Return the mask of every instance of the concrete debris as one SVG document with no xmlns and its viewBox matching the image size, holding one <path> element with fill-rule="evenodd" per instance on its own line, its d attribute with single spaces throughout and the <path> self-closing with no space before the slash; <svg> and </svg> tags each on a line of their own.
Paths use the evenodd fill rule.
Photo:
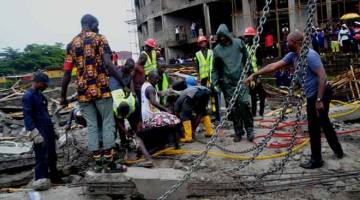
<svg viewBox="0 0 360 200">
<path fill-rule="evenodd" d="M 50 179 L 44 178 L 43 179 L 39 179 L 35 181 L 33 181 L 32 185 L 33 189 L 37 191 L 41 191 L 48 190 L 50 188 L 51 184 Z"/>
</svg>

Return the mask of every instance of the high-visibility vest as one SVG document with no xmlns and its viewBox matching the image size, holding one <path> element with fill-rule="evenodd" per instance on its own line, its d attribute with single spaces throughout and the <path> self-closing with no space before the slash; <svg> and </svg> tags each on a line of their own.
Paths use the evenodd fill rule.
<svg viewBox="0 0 360 200">
<path fill-rule="evenodd" d="M 213 51 L 211 50 L 207 50 L 207 55 L 206 60 L 201 50 L 196 53 L 196 57 L 199 65 L 199 75 L 200 79 L 202 79 L 206 78 L 210 76 L 211 68 L 212 70 L 213 60 Z"/>
<path fill-rule="evenodd" d="M 115 115 L 116 118 L 122 118 L 124 119 L 129 117 L 135 110 L 136 99 L 135 98 L 130 92 L 130 96 L 126 97 L 124 92 L 123 89 L 118 89 L 111 92 L 113 100 L 113 111 Z M 127 116 L 122 116 L 118 113 L 118 109 L 117 109 L 120 104 L 124 102 L 127 103 L 129 106 L 130 107 L 129 112 Z"/>
<path fill-rule="evenodd" d="M 251 58 L 251 65 L 253 70 L 253 74 L 254 73 L 258 71 L 257 65 L 257 62 L 256 53 L 254 53 Z M 250 45 L 246 45 L 247 51 L 250 57 L 251 53 L 251 47 Z"/>
<path fill-rule="evenodd" d="M 150 57 L 147 53 L 148 52 L 143 51 L 147 57 L 147 60 L 144 66 L 144 69 L 145 75 L 148 75 L 150 71 L 158 69 L 157 68 L 156 52 L 157 51 L 153 50 L 151 52 L 151 60 Z"/>
<path fill-rule="evenodd" d="M 160 91 L 158 86 L 160 84 L 162 84 L 162 89 L 161 91 L 166 91 L 169 87 L 168 75 L 165 73 L 163 73 L 162 78 L 162 83 L 159 82 L 156 86 L 156 90 L 159 91 Z M 160 98 L 160 103 L 164 105 L 165 105 L 167 101 L 167 97 L 165 96 Z"/>
</svg>

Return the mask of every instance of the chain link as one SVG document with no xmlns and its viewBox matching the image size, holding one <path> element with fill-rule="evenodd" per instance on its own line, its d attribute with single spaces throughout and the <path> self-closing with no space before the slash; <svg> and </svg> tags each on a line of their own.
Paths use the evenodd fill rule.
<svg viewBox="0 0 360 200">
<path fill-rule="evenodd" d="M 213 146 L 219 135 L 219 132 L 223 126 L 225 121 L 227 120 L 241 92 L 243 86 L 243 82 L 247 76 L 247 73 L 250 67 L 251 61 L 251 54 L 247 59 L 246 63 L 236 87 L 234 94 L 229 102 L 229 105 L 226 110 L 225 115 L 221 120 L 219 125 L 216 128 L 215 134 L 211 137 L 205 147 L 205 150 L 197 157 L 195 159 L 192 164 L 183 177 L 183 178 L 174 185 L 166 192 L 157 199 L 162 200 L 166 199 L 174 192 L 182 186 L 190 177 L 193 172 L 195 172 L 202 161 L 206 156 L 208 152 Z M 266 21 L 266 16 L 269 12 L 272 0 L 267 0 L 261 16 L 259 25 L 257 29 L 257 32 L 255 36 L 253 41 L 254 41 L 250 52 L 255 52 L 257 47 L 260 40 L 260 36 L 263 30 L 263 26 Z"/>
<path fill-rule="evenodd" d="M 306 26 L 304 31 L 305 35 L 301 51 L 300 52 L 300 56 L 297 58 L 296 63 L 297 66 L 300 66 L 300 71 L 302 76 L 301 81 L 301 96 L 297 104 L 296 121 L 296 126 L 292 129 L 291 134 L 292 136 L 291 141 L 286 150 L 287 153 L 285 157 L 281 160 L 279 164 L 275 165 L 274 167 L 270 169 L 266 172 L 255 177 L 259 180 L 263 178 L 268 175 L 272 174 L 278 171 L 283 172 L 286 165 L 289 161 L 292 154 L 292 149 L 295 145 L 296 138 L 298 131 L 300 127 L 299 123 L 301 120 L 302 113 L 301 112 L 304 101 L 306 97 L 304 91 L 305 78 L 307 75 L 307 70 L 308 65 L 307 60 L 307 55 L 309 48 L 311 36 L 314 17 L 314 13 L 316 8 L 316 0 L 308 0 L 308 12 Z"/>
</svg>

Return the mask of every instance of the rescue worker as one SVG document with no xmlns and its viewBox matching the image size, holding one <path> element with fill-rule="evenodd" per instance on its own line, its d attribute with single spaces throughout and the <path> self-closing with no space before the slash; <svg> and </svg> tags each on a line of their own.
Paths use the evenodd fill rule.
<svg viewBox="0 0 360 200">
<path fill-rule="evenodd" d="M 176 101 L 174 108 L 175 113 L 179 116 L 183 126 L 184 133 L 184 137 L 179 140 L 182 142 L 192 142 L 193 137 L 192 136 L 193 133 L 202 120 L 205 127 L 206 132 L 205 133 L 205 137 L 211 137 L 213 133 L 213 130 L 210 116 L 208 112 L 207 107 L 210 97 L 211 91 L 207 87 L 201 86 L 197 86 L 191 84 L 191 81 L 187 80 L 186 82 L 190 83 L 189 87 L 183 91 L 179 97 Z M 195 118 L 193 118 L 193 111 L 195 114 Z M 197 83 L 194 80 L 193 83 Z M 193 120 L 193 126 L 191 125 Z"/>
<path fill-rule="evenodd" d="M 157 59 L 156 46 L 156 42 L 154 39 L 150 38 L 145 41 L 144 51 L 142 51 L 139 57 L 137 64 L 143 67 L 144 68 L 145 76 L 147 76 L 148 75 L 150 71 L 158 69 L 157 68 Z"/>
<path fill-rule="evenodd" d="M 117 67 L 116 70 L 120 76 L 122 81 L 120 82 L 117 81 L 115 77 L 111 76 L 110 75 L 109 83 L 109 87 L 111 91 L 117 90 L 118 89 L 122 89 L 126 92 L 130 92 L 131 85 L 131 81 L 132 77 L 131 74 L 134 69 L 135 63 L 133 59 L 132 58 L 128 58 L 125 62 L 126 63 L 122 66 Z"/>
<path fill-rule="evenodd" d="M 61 104 L 67 106 L 67 88 L 71 80 L 71 73 L 74 66 L 77 68 L 76 80 L 77 88 L 77 98 L 80 104 L 80 108 L 87 123 L 88 133 L 88 149 L 93 153 L 93 157 L 96 163 L 95 170 L 97 173 L 103 170 L 110 172 L 116 167 L 113 157 L 113 147 L 115 147 L 115 123 L 112 108 L 113 103 L 108 79 L 110 75 L 116 78 L 119 83 L 124 86 L 122 82 L 122 77 L 116 72 L 116 67 L 111 60 L 111 49 L 105 37 L 99 33 L 98 24 L 98 20 L 90 14 L 87 14 L 82 17 L 81 22 L 82 29 L 80 34 L 74 37 L 72 41 L 67 45 L 64 66 L 64 76 L 62 81 Z M 103 145 L 100 147 L 99 136 L 102 135 Z M 100 112 L 101 118 L 97 117 Z M 101 124 L 101 131 L 98 124 Z"/>
<path fill-rule="evenodd" d="M 214 48 L 214 65 L 211 74 L 212 83 L 214 88 L 219 88 L 223 92 L 227 106 L 229 104 L 230 100 L 234 94 L 237 84 L 248 56 L 245 44 L 242 40 L 233 37 L 225 24 L 221 24 L 216 32 L 219 44 Z M 245 133 L 244 128 L 245 128 L 247 135 L 247 139 L 250 141 L 254 140 L 253 119 L 250 108 L 250 97 L 248 87 L 243 87 L 231 113 L 230 118 L 233 122 L 235 133 L 234 142 L 240 142 Z"/>
<path fill-rule="evenodd" d="M 266 91 L 264 89 L 261 82 L 260 77 L 255 80 L 252 83 L 250 87 L 251 103 L 252 110 L 252 114 L 255 118 L 257 110 L 257 99 L 259 96 L 260 104 L 260 108 L 259 113 L 260 117 L 263 117 L 265 104 Z M 253 39 L 256 34 L 256 30 L 252 27 L 245 28 L 244 37 L 246 45 L 246 46 L 249 56 L 251 55 L 251 47 L 253 43 Z M 251 60 L 251 70 L 253 73 L 258 71 L 258 67 L 257 52 L 256 52 L 252 55 Z"/>
<path fill-rule="evenodd" d="M 129 149 L 134 150 L 140 149 L 144 156 L 147 161 L 143 163 L 143 166 L 152 167 L 153 163 L 150 155 L 146 149 L 142 141 L 136 134 L 141 125 L 140 110 L 138 106 L 136 106 L 137 102 L 135 97 L 131 92 L 127 97 L 125 92 L 121 89 L 112 91 L 113 102 L 114 100 L 113 109 L 114 115 L 116 119 L 116 125 L 119 131 L 119 135 L 121 140 L 121 144 L 128 149 L 135 144 L 135 149 Z M 131 131 L 128 131 L 125 126 L 125 119 L 127 119 L 131 127 Z"/>
<path fill-rule="evenodd" d="M 307 169 L 312 169 L 322 167 L 323 163 L 321 152 L 321 127 L 324 132 L 329 145 L 338 158 L 342 158 L 344 154 L 341 145 L 338 140 L 336 133 L 331 123 L 328 115 L 330 102 L 332 95 L 332 90 L 326 81 L 326 73 L 319 54 L 311 48 L 307 55 L 307 71 L 305 79 L 304 88 L 307 99 L 307 113 L 309 134 L 310 138 L 311 154 L 311 159 L 306 163 L 300 164 L 300 167 Z M 294 31 L 289 34 L 287 38 L 288 45 L 290 52 L 281 60 L 266 66 L 249 76 L 245 82 L 248 84 L 260 75 L 270 73 L 289 65 L 294 65 L 300 53 L 304 37 L 302 33 L 298 31 Z"/>
<path fill-rule="evenodd" d="M 156 89 L 160 97 L 160 104 L 166 106 L 168 105 L 166 92 L 171 86 L 173 82 L 173 81 L 166 71 L 166 63 L 163 61 L 158 61 L 158 67 L 157 71 L 159 75 L 159 81 L 156 85 Z"/>
<path fill-rule="evenodd" d="M 49 82 L 49 77 L 45 74 L 41 72 L 37 72 L 33 75 L 31 88 L 26 91 L 22 99 L 23 103 L 24 124 L 30 138 L 34 145 L 33 147 L 35 154 L 35 175 L 34 190 L 40 189 L 36 187 L 42 185 L 43 189 L 49 189 L 50 185 L 49 178 L 52 183 L 62 183 L 60 172 L 57 169 L 56 139 L 59 139 L 55 132 L 52 121 L 48 112 L 48 101 L 42 93 L 48 86 Z M 43 183 L 39 185 L 36 183 Z"/>
<path fill-rule="evenodd" d="M 211 88 L 212 96 L 215 105 L 213 110 L 215 114 L 216 119 L 214 120 L 219 121 L 220 121 L 220 112 L 219 97 L 219 93 L 210 85 L 211 79 L 211 70 L 213 66 L 213 51 L 210 49 L 208 49 L 208 41 L 206 37 L 204 36 L 199 36 L 197 42 L 200 48 L 200 50 L 194 55 L 196 55 L 195 59 L 197 68 L 198 76 L 197 80 L 199 81 L 202 86 Z"/>
</svg>

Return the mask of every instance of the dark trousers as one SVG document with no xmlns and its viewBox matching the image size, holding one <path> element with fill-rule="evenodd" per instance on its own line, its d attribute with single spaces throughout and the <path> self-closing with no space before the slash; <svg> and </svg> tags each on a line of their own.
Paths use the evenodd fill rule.
<svg viewBox="0 0 360 200">
<path fill-rule="evenodd" d="M 220 106 L 219 97 L 220 96 L 218 92 L 212 87 L 211 88 L 211 98 L 214 99 L 215 103 L 215 117 L 216 121 L 220 121 L 220 108 L 221 110 Z M 200 82 L 202 86 L 207 87 L 208 79 L 209 78 L 202 78 Z M 212 109 L 212 106 L 211 107 Z"/>
<path fill-rule="evenodd" d="M 176 41 L 179 41 L 179 34 L 175 34 Z"/>
<path fill-rule="evenodd" d="M 307 99 L 307 113 L 309 133 L 310 138 L 311 152 L 311 158 L 316 161 L 322 161 L 321 148 L 321 128 L 322 128 L 327 140 L 329 145 L 333 151 L 337 154 L 342 154 L 343 152 L 342 148 L 339 142 L 335 131 L 331 123 L 328 115 L 330 102 L 332 97 L 332 92 L 329 86 L 325 92 L 323 97 L 324 111 L 319 113 L 319 117 L 317 116 L 316 107 L 317 96 L 312 97 Z"/>
<path fill-rule="evenodd" d="M 250 88 L 251 102 L 252 110 L 252 114 L 255 118 L 257 110 L 257 102 L 258 96 L 260 101 L 260 106 L 259 115 L 262 116 L 264 115 L 265 100 L 266 96 L 266 92 L 263 87 L 261 82 L 257 82 L 254 88 Z"/>
<path fill-rule="evenodd" d="M 56 150 L 56 146 L 55 139 L 53 134 L 50 136 L 45 136 L 45 134 L 42 134 L 43 137 L 45 141 L 46 142 L 42 145 L 34 145 L 35 159 L 36 163 L 35 164 L 35 180 L 41 179 L 44 178 L 48 178 L 53 179 L 58 177 L 56 176 L 59 176 L 56 165 L 57 157 Z"/>
</svg>

